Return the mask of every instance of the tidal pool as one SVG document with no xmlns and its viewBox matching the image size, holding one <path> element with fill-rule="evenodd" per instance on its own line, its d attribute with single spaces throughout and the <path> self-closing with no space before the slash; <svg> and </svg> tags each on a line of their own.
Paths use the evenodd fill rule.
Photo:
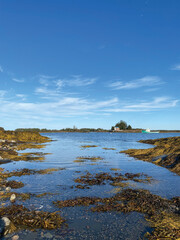
<svg viewBox="0 0 180 240">
<path fill-rule="evenodd" d="M 35 152 L 51 153 L 44 156 L 44 161 L 18 161 L 2 165 L 0 166 L 10 171 L 18 169 L 26 168 L 39 170 L 49 168 L 61 168 L 61 170 L 43 175 L 37 174 L 18 177 L 12 177 L 8 180 L 17 180 L 24 183 L 24 187 L 16 190 L 19 193 L 28 193 L 37 194 L 50 193 L 37 198 L 34 194 L 30 199 L 23 202 L 23 205 L 33 210 L 40 210 L 54 212 L 59 210 L 53 203 L 54 201 L 71 199 L 77 197 L 99 197 L 101 198 L 113 196 L 115 187 L 107 183 L 103 185 L 93 185 L 88 189 L 76 189 L 74 180 L 88 172 L 94 174 L 104 172 L 114 174 L 115 170 L 123 175 L 126 173 L 144 173 L 153 178 L 152 182 L 134 182 L 130 181 L 130 188 L 137 189 L 147 189 L 152 193 L 169 199 L 180 194 L 180 189 L 177 184 L 179 176 L 162 167 L 157 166 L 151 163 L 140 161 L 119 152 L 130 148 L 148 148 L 153 146 L 136 142 L 143 139 L 152 139 L 177 136 L 180 136 L 180 133 L 166 133 L 152 134 L 130 133 L 48 133 L 43 135 L 49 137 L 54 141 L 48 142 L 45 148 L 37 150 L 27 149 L 20 153 Z M 39 229 L 34 231 L 24 230 L 17 232 L 19 239 L 92 239 L 124 239 L 122 240 L 130 239 L 134 240 L 142 238 L 147 231 L 151 232 L 149 224 L 145 219 L 143 214 L 135 212 L 128 213 L 110 212 L 101 213 L 97 212 L 91 212 L 90 207 L 80 206 L 65 208 L 61 208 L 61 216 L 65 219 L 67 224 L 61 228 L 56 230 L 43 230 Z M 4 237 L 4 239 L 11 239 L 14 234 Z M 82 161 L 75 161 L 78 159 L 85 159 Z M 91 161 L 94 157 L 97 160 Z M 16 202 L 22 204 L 21 202 Z"/>
</svg>

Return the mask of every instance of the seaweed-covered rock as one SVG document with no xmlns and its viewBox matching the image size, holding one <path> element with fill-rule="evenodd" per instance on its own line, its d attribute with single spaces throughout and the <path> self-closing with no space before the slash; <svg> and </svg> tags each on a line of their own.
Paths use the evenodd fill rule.
<svg viewBox="0 0 180 240">
<path fill-rule="evenodd" d="M 46 212 L 42 211 L 31 211 L 23 206 L 21 205 L 17 205 L 13 204 L 13 205 L 6 207 L 0 208 L 0 215 L 5 216 L 9 219 L 10 223 L 14 223 L 12 224 L 15 226 L 11 231 L 17 229 L 27 228 L 32 229 L 38 228 L 43 229 L 53 229 L 60 228 L 61 226 L 65 221 L 57 212 L 53 213 Z"/>
<path fill-rule="evenodd" d="M 152 144 L 156 146 L 154 148 L 142 149 L 131 149 L 123 151 L 121 151 L 121 153 L 125 153 L 131 156 L 139 159 L 144 161 L 148 161 L 153 163 L 167 168 L 176 173 L 180 176 L 180 137 L 171 137 L 167 138 L 164 138 L 152 140 L 142 140 L 140 141 L 141 143 Z"/>
<path fill-rule="evenodd" d="M 16 228 L 9 218 L 7 217 L 2 217 L 0 220 L 0 234 L 1 236 L 6 235 L 15 231 L 16 229 Z"/>
</svg>

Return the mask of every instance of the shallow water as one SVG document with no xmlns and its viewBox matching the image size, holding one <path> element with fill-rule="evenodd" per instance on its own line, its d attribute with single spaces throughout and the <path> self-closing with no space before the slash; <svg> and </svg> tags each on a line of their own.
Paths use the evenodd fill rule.
<svg viewBox="0 0 180 240">
<path fill-rule="evenodd" d="M 150 183 L 133 183 L 133 188 L 139 188 L 148 189 L 152 193 L 168 198 L 180 195 L 180 189 L 177 184 L 179 180 L 179 176 L 162 167 L 157 166 L 151 163 L 140 161 L 119 152 L 130 148 L 148 148 L 153 146 L 136 142 L 142 139 L 152 139 L 176 136 L 180 136 L 180 133 L 140 134 L 142 133 L 50 133 L 46 134 L 41 134 L 49 137 L 55 141 L 48 143 L 46 147 L 40 150 L 34 149 L 34 152 L 41 151 L 52 154 L 46 155 L 44 162 L 39 162 L 35 161 L 27 162 L 22 161 L 5 164 L 0 166 L 8 170 L 12 170 L 20 168 L 42 169 L 47 168 L 65 168 L 65 169 L 45 175 L 34 175 L 18 177 L 12 177 L 12 179 L 21 181 L 26 185 L 22 188 L 17 190 L 17 192 L 23 192 L 40 194 L 46 192 L 54 193 L 40 198 L 33 197 L 29 200 L 25 201 L 24 205 L 32 209 L 40 209 L 46 211 L 55 211 L 60 210 L 51 203 L 54 201 L 68 199 L 76 197 L 85 196 L 110 197 L 113 193 L 114 186 L 109 185 L 93 186 L 89 189 L 81 189 L 71 188 L 74 184 L 73 179 L 85 174 L 85 170 L 91 173 L 106 172 L 111 172 L 110 168 L 120 168 L 122 174 L 127 172 L 134 173 L 144 173 L 152 176 L 154 180 Z M 61 214 L 66 220 L 68 226 L 58 230 L 49 231 L 39 230 L 33 233 L 27 230 L 24 230 L 18 233 L 21 239 L 71 239 L 138 239 L 143 237 L 144 233 L 150 230 L 148 224 L 145 220 L 143 215 L 135 212 L 127 214 L 113 212 L 107 213 L 92 213 L 88 207 L 63 208 Z M 79 156 L 99 156 L 104 159 L 96 162 L 87 161 L 81 163 L 73 161 Z M 82 148 L 81 145 L 97 145 L 97 147 L 89 148 Z M 102 148 L 115 148 L 115 150 L 106 150 Z M 11 239 L 10 235 L 5 239 Z M 21 152 L 28 152 L 28 149 Z"/>
</svg>

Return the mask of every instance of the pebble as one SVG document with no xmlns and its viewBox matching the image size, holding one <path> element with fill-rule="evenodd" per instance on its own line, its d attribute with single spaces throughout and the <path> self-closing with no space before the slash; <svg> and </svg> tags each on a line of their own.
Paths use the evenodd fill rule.
<svg viewBox="0 0 180 240">
<path fill-rule="evenodd" d="M 2 217 L 1 219 L 4 223 L 5 227 L 8 227 L 10 225 L 11 221 L 10 222 L 9 218 L 5 217 Z"/>
<path fill-rule="evenodd" d="M 10 192 L 11 191 L 11 187 L 6 187 L 5 190 L 6 192 Z"/>
<path fill-rule="evenodd" d="M 53 238 L 53 235 L 49 233 L 48 233 L 44 234 L 45 239 L 46 238 L 50 238 L 48 239 Z"/>
<path fill-rule="evenodd" d="M 12 240 L 18 240 L 19 239 L 19 235 L 14 235 L 12 238 Z"/>
<path fill-rule="evenodd" d="M 10 198 L 10 200 L 12 203 L 15 202 L 16 198 L 16 195 L 14 194 L 12 194 Z"/>
</svg>

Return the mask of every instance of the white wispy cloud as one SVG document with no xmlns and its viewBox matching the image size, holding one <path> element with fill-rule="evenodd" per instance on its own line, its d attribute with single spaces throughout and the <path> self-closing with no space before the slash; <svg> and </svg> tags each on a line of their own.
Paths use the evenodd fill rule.
<svg viewBox="0 0 180 240">
<path fill-rule="evenodd" d="M 177 103 L 180 100 L 174 100 L 167 97 L 156 97 L 153 101 L 147 102 L 145 101 L 141 103 L 137 104 L 130 105 L 125 108 L 140 109 L 149 109 L 147 110 L 154 109 L 159 109 L 166 108 L 175 107 Z"/>
<path fill-rule="evenodd" d="M 7 92 L 8 91 L 2 90 L 0 90 L 0 98 L 4 97 Z"/>
<path fill-rule="evenodd" d="M 105 101 L 94 101 L 86 99 L 80 98 L 71 98 L 65 97 L 55 102 L 36 103 L 32 102 L 13 102 L 2 100 L 4 101 L 0 101 L 1 107 L 2 105 L 1 112 L 2 114 L 6 114 L 16 116 L 17 114 L 23 118 L 24 115 L 35 116 L 40 117 L 43 121 L 44 117 L 49 117 L 53 118 L 60 117 L 77 116 L 99 114 L 99 111 L 104 109 L 115 105 L 119 102 L 117 98 L 113 98 Z"/>
<path fill-rule="evenodd" d="M 51 85 L 51 84 L 56 78 L 56 76 L 44 75 L 41 74 L 35 77 L 38 78 L 40 84 L 42 84 L 42 85 L 47 87 L 47 86 Z"/>
<path fill-rule="evenodd" d="M 59 96 L 59 92 L 55 89 L 56 90 L 50 89 L 49 90 L 46 86 L 44 87 L 39 87 L 35 89 L 35 93 L 36 95 L 40 95 L 41 98 L 45 98 L 48 99 L 52 98 L 57 97 Z"/>
<path fill-rule="evenodd" d="M 115 112 L 135 112 L 150 111 L 154 111 L 163 109 L 167 109 L 171 108 L 176 107 L 179 100 L 175 99 L 172 99 L 168 97 L 157 97 L 150 101 L 142 101 L 135 104 L 133 103 L 134 104 L 127 103 L 129 104 L 124 104 L 124 105 L 118 108 L 108 109 L 107 111 L 107 109 L 104 111 Z"/>
<path fill-rule="evenodd" d="M 3 69 L 1 65 L 0 66 L 0 72 L 3 72 Z"/>
<path fill-rule="evenodd" d="M 98 79 L 96 78 L 85 78 L 80 75 L 75 75 L 69 78 L 58 78 L 55 76 L 39 75 L 35 77 L 38 81 L 40 84 L 40 86 L 35 89 L 34 93 L 37 95 L 39 95 L 39 97 L 45 99 L 49 99 L 54 100 L 60 97 L 62 97 L 62 95 L 73 95 L 78 93 L 72 92 L 69 92 L 67 87 L 79 87 L 88 86 L 94 83 Z"/>
<path fill-rule="evenodd" d="M 22 79 L 12 78 L 13 81 L 18 83 L 22 83 L 26 80 Z"/>
<path fill-rule="evenodd" d="M 68 78 L 60 79 L 56 80 L 56 84 L 58 87 L 67 86 L 72 86 L 76 87 L 87 86 L 93 84 L 97 81 L 98 78 L 96 77 L 92 78 L 88 78 L 84 77 L 81 75 L 74 75 L 70 78 Z"/>
<path fill-rule="evenodd" d="M 16 97 L 19 98 L 24 101 L 24 99 L 25 101 L 27 96 L 24 94 L 16 94 Z"/>
<path fill-rule="evenodd" d="M 153 92 L 159 90 L 159 88 L 148 88 L 143 91 L 145 92 Z"/>
<path fill-rule="evenodd" d="M 178 64 L 177 64 L 171 67 L 171 70 L 180 70 L 180 63 Z"/>
<path fill-rule="evenodd" d="M 134 89 L 144 87 L 150 87 L 162 84 L 163 83 L 161 79 L 157 76 L 145 76 L 145 77 L 133 80 L 128 82 L 118 81 L 114 82 L 110 84 L 109 83 L 109 88 L 110 86 L 113 90 L 130 89 Z"/>
</svg>

